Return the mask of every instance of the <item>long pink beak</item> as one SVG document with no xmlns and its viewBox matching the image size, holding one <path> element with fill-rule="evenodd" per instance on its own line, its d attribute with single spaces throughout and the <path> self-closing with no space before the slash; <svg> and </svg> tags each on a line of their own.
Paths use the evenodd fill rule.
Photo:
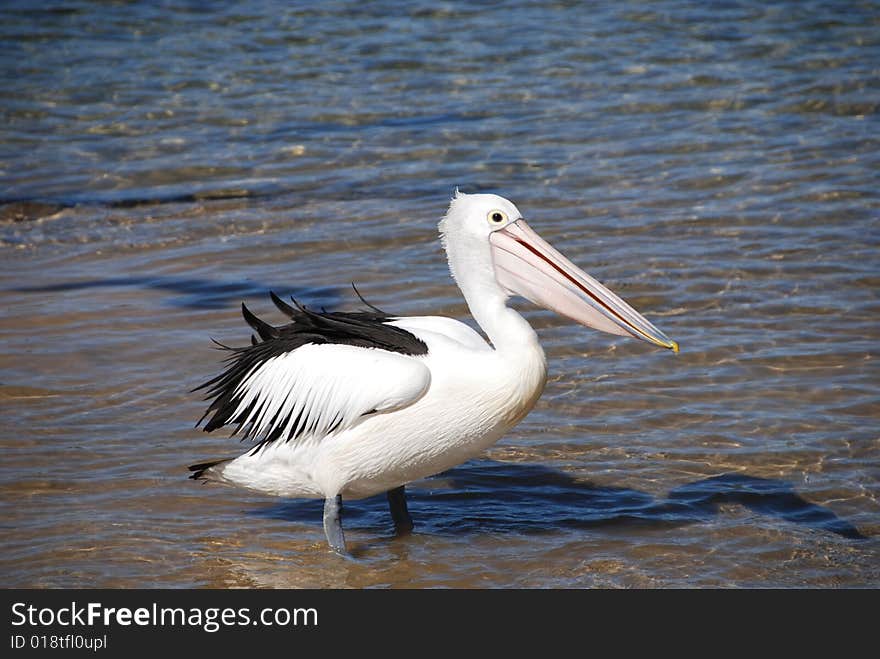
<svg viewBox="0 0 880 659">
<path fill-rule="evenodd" d="M 622 299 L 572 263 L 530 228 L 524 220 L 520 219 L 491 234 L 490 240 L 498 282 L 512 295 L 520 295 L 534 303 L 557 312 L 581 324 L 616 335 L 629 336 L 678 352 L 680 347 Z"/>
</svg>

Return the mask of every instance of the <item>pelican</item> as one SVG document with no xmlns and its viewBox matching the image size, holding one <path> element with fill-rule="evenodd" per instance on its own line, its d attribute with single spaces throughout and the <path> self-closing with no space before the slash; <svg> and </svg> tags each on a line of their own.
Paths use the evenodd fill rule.
<svg viewBox="0 0 880 659">
<path fill-rule="evenodd" d="M 331 550 L 347 555 L 341 515 L 343 499 L 358 499 L 386 492 L 396 531 L 403 534 L 414 527 L 406 505 L 405 484 L 445 471 L 474 457 L 493 444 L 527 415 L 542 393 L 547 377 L 546 358 L 534 329 L 506 301 L 515 294 L 590 328 L 637 339 L 678 352 L 678 346 L 631 306 L 548 244 L 528 225 L 513 202 L 493 194 L 464 194 L 457 191 L 438 226 L 449 267 L 473 316 L 489 341 L 461 321 L 439 316 L 397 317 L 373 307 L 363 312 L 326 312 L 288 304 L 270 292 L 273 303 L 292 322 L 278 327 L 262 321 L 242 305 L 243 316 L 256 333 L 247 347 L 230 348 L 225 370 L 201 386 L 211 404 L 199 422 L 207 432 L 229 425 L 254 444 L 240 457 L 191 465 L 193 479 L 229 484 L 283 497 L 324 499 L 323 527 Z"/>
</svg>

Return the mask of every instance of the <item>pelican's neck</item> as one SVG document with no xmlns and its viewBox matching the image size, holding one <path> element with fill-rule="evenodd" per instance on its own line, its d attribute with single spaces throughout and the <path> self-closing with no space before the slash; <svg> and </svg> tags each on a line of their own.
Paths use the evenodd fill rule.
<svg viewBox="0 0 880 659">
<path fill-rule="evenodd" d="M 543 355 L 536 332 L 517 311 L 507 306 L 508 295 L 497 283 L 493 276 L 479 276 L 485 274 L 477 270 L 463 275 L 458 272 L 456 279 L 463 294 L 473 317 L 486 334 L 496 351 L 500 353 L 521 353 L 525 350 L 538 351 Z"/>
<path fill-rule="evenodd" d="M 507 399 L 505 428 L 511 427 L 517 423 L 532 409 L 544 389 L 547 371 L 546 358 L 535 331 L 519 313 L 506 305 L 507 295 L 495 281 L 493 275 L 491 284 L 495 287 L 475 285 L 471 282 L 459 283 L 472 315 L 487 335 L 494 348 L 495 355 L 501 364 L 496 373 L 506 374 L 502 380 Z"/>
</svg>

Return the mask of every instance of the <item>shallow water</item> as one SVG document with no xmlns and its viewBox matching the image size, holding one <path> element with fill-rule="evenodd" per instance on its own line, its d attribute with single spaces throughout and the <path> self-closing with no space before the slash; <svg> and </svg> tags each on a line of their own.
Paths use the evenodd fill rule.
<svg viewBox="0 0 880 659">
<path fill-rule="evenodd" d="M 0 9 L 0 57 L 4 86 L 0 148 L 0 408 L 3 412 L 2 586 L 620 587 L 695 586 L 880 586 L 880 370 L 877 363 L 880 219 L 880 11 L 875 3 L 671 3 L 607 3 L 587 10 L 575 3 L 438 4 L 330 3 L 307 9 L 271 2 L 211 11 L 83 2 L 45 11 L 22 1 Z M 187 464 L 241 451 L 238 441 L 192 429 L 204 403 L 188 390 L 216 372 L 220 357 L 208 341 L 246 342 L 239 302 L 273 319 L 268 289 L 318 306 L 355 308 L 352 280 L 372 303 L 399 314 L 439 313 L 465 319 L 468 311 L 447 272 L 434 228 L 455 186 L 510 196 L 541 235 L 626 298 L 683 346 L 677 356 L 634 341 L 598 334 L 517 302 L 542 337 L 551 377 L 538 408 L 483 458 L 408 488 L 417 533 L 395 539 L 383 498 L 346 504 L 347 533 L 356 561 L 341 560 L 325 551 L 319 502 L 275 499 L 187 480 Z"/>
</svg>

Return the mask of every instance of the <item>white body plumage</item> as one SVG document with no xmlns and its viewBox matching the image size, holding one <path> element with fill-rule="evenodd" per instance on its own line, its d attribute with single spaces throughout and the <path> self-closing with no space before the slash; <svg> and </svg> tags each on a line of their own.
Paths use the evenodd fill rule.
<svg viewBox="0 0 880 659">
<path fill-rule="evenodd" d="M 304 398 L 309 373 L 320 373 L 323 382 L 333 382 L 312 398 L 312 409 L 318 418 L 316 431 L 294 441 L 274 441 L 214 468 L 215 479 L 280 496 L 320 498 L 341 494 L 345 499 L 372 496 L 463 463 L 497 441 L 532 409 L 546 382 L 546 362 L 534 331 L 513 354 L 495 351 L 468 325 L 443 317 L 417 317 L 396 320 L 391 324 L 408 330 L 427 344 L 428 355 L 406 356 L 378 349 L 325 344 L 305 346 L 254 373 L 249 380 L 254 389 L 267 393 L 276 405 Z M 348 414 L 337 429 L 326 434 L 326 418 L 339 409 Z M 281 368 L 286 374 L 299 373 L 300 379 L 280 376 Z M 395 384 L 392 388 L 381 386 L 388 381 Z"/>
</svg>

